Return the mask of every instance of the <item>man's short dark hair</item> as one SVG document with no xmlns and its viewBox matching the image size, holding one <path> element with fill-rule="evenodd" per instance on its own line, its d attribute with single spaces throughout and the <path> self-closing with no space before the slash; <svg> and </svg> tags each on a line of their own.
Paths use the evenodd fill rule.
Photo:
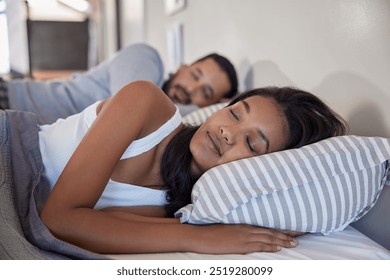
<svg viewBox="0 0 390 280">
<path fill-rule="evenodd" d="M 229 92 L 226 93 L 223 97 L 227 98 L 231 98 L 235 96 L 237 94 L 238 90 L 238 80 L 236 72 L 234 67 L 232 63 L 225 57 L 216 53 L 212 53 L 210 54 L 205 56 L 197 60 L 196 62 L 202 61 L 208 59 L 213 59 L 219 66 L 222 70 L 222 71 L 226 73 L 230 82 L 231 87 Z"/>
</svg>

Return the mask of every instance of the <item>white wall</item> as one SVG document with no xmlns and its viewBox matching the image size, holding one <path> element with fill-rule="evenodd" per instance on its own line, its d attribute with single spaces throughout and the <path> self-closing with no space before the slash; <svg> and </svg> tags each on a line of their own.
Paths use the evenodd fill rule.
<svg viewBox="0 0 390 280">
<path fill-rule="evenodd" d="M 27 38 L 26 15 L 26 11 L 24 1 L 20 0 L 6 0 L 6 10 L 8 30 L 9 50 L 9 59 L 10 67 L 14 70 L 23 74 L 28 74 L 30 70 L 29 67 L 29 60 Z"/>
<path fill-rule="evenodd" d="M 131 43 L 142 42 L 144 41 L 144 0 L 121 0 L 121 15 L 122 19 L 121 24 L 121 29 L 122 45 L 125 46 L 131 44 Z"/>
<path fill-rule="evenodd" d="M 182 22 L 184 26 L 184 61 L 189 62 L 212 51 L 216 51 L 226 55 L 232 60 L 239 72 L 241 83 L 241 89 L 270 85 L 292 85 L 314 92 L 350 122 L 351 134 L 376 135 L 390 137 L 390 62 L 390 0 L 194 0 L 188 0 L 186 9 L 172 16 L 166 16 L 164 12 L 164 1 L 145 0 L 145 41 L 159 49 L 167 65 L 167 53 L 166 28 L 177 22 Z"/>
<path fill-rule="evenodd" d="M 5 1 L 0 1 L 0 75 L 5 73 L 9 73 L 10 69 L 9 52 L 8 32 L 7 23 L 7 18 L 5 14 Z"/>
</svg>

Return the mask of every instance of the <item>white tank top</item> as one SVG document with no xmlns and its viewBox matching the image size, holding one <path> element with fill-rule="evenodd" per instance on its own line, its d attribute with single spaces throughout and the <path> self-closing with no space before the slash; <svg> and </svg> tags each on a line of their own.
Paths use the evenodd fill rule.
<svg viewBox="0 0 390 280">
<path fill-rule="evenodd" d="M 39 137 L 39 143 L 46 175 L 49 181 L 51 189 L 53 188 L 63 169 L 83 137 L 97 116 L 96 109 L 100 101 L 88 107 L 80 113 L 69 117 L 65 119 L 59 119 L 53 124 L 40 126 Z M 117 182 L 110 179 L 102 195 L 95 206 L 98 209 L 114 206 L 158 205 L 162 205 L 166 203 L 165 191 L 152 189 L 144 187 Z M 124 159 L 137 156 L 148 151 L 157 145 L 181 124 L 181 116 L 177 108 L 174 116 L 165 123 L 157 130 L 143 138 L 133 141 L 120 159 Z"/>
</svg>

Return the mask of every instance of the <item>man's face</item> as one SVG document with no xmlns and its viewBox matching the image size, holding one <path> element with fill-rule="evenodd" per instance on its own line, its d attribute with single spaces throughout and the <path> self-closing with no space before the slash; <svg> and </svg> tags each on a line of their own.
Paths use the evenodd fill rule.
<svg viewBox="0 0 390 280">
<path fill-rule="evenodd" d="M 230 91 L 231 86 L 227 75 L 212 58 L 196 62 L 190 66 L 186 65 L 181 66 L 180 68 L 172 78 L 166 93 L 175 103 L 188 104 L 194 104 L 202 107 L 217 103 L 221 100 L 226 93 Z"/>
</svg>

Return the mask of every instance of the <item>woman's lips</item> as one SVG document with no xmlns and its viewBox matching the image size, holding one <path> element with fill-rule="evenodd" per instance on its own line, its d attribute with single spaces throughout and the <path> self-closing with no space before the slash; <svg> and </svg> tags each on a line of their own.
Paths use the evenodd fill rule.
<svg viewBox="0 0 390 280">
<path fill-rule="evenodd" d="M 220 144 L 217 138 L 215 137 L 208 131 L 207 134 L 211 141 L 212 146 L 214 150 L 215 150 L 217 154 L 221 155 L 221 151 Z"/>
</svg>

